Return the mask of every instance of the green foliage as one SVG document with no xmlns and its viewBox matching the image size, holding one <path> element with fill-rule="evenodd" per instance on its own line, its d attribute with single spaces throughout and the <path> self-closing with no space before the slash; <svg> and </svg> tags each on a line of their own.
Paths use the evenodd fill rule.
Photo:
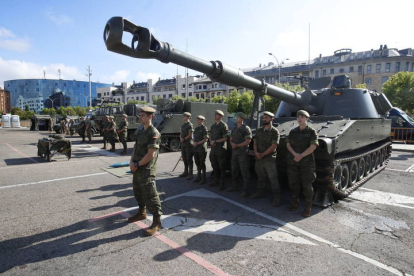
<svg viewBox="0 0 414 276">
<path fill-rule="evenodd" d="M 358 84 L 354 87 L 356 88 L 361 89 L 366 89 L 367 87 L 365 83 L 361 83 L 363 84 Z"/>
<path fill-rule="evenodd" d="M 241 94 L 236 90 L 232 90 L 234 91 L 231 91 L 227 100 L 228 110 L 229 113 L 234 113 L 239 112 L 238 109 L 239 104 L 240 100 L 240 96 Z"/>
<path fill-rule="evenodd" d="M 399 72 L 386 81 L 383 85 L 382 89 L 385 94 L 390 101 L 394 106 L 399 107 L 405 111 L 412 113 L 414 112 L 414 72 Z"/>
<path fill-rule="evenodd" d="M 304 88 L 303 88 L 299 85 L 291 85 L 288 83 L 275 83 L 275 86 L 282 88 L 289 91 L 296 92 L 300 92 L 304 90 Z"/>
<path fill-rule="evenodd" d="M 172 98 L 172 100 L 176 101 L 180 99 L 184 101 L 186 101 L 186 98 L 178 95 L 174 95 Z"/>
<path fill-rule="evenodd" d="M 144 101 L 141 101 L 134 99 L 132 99 L 128 101 L 127 104 L 148 104 Z"/>
<path fill-rule="evenodd" d="M 11 114 L 14 115 L 19 115 L 20 119 L 21 120 L 25 120 L 30 119 L 31 116 L 35 114 L 34 112 L 30 111 L 26 111 L 18 107 L 12 107 L 11 110 Z"/>
<path fill-rule="evenodd" d="M 66 107 L 66 115 L 70 116 L 74 116 L 76 115 L 76 111 L 70 106 Z"/>
<path fill-rule="evenodd" d="M 57 110 L 57 114 L 63 115 L 67 115 L 66 112 L 66 108 L 64 106 L 60 106 Z"/>
<path fill-rule="evenodd" d="M 273 112 L 271 113 L 276 113 L 277 110 L 281 101 L 275 98 L 271 97 L 267 95 L 264 96 L 265 106 L 265 110 L 268 111 Z"/>
<path fill-rule="evenodd" d="M 188 98 L 188 101 L 191 102 L 203 102 L 204 100 L 205 99 L 194 97 L 196 96 L 192 96 Z"/>
<path fill-rule="evenodd" d="M 26 104 L 25 109 L 25 111 L 30 111 L 29 105 Z"/>
<path fill-rule="evenodd" d="M 212 103 L 227 103 L 228 99 L 227 97 L 221 96 L 216 96 L 218 95 L 214 96 L 211 100 Z"/>
</svg>

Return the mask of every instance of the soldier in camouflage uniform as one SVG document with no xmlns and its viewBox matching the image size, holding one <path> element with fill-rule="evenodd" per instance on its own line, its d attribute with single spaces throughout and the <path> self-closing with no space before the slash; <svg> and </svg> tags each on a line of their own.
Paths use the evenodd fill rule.
<svg viewBox="0 0 414 276">
<path fill-rule="evenodd" d="M 256 159 L 255 166 L 255 170 L 258 176 L 258 190 L 256 194 L 252 195 L 252 198 L 266 197 L 265 188 L 267 180 L 270 181 L 271 190 L 273 195 L 272 206 L 276 207 L 280 205 L 280 188 L 276 166 L 276 150 L 280 137 L 279 132 L 272 124 L 274 117 L 273 113 L 266 111 L 263 114 L 262 120 L 263 126 L 258 129 L 255 137 L 254 148 Z"/>
<path fill-rule="evenodd" d="M 197 168 L 197 177 L 192 182 L 200 182 L 200 184 L 206 184 L 206 167 L 205 163 L 207 152 L 207 141 L 209 137 L 208 131 L 207 127 L 203 124 L 205 120 L 205 116 L 199 115 L 197 117 L 197 126 L 194 131 L 194 136 L 193 147 L 194 158 Z"/>
<path fill-rule="evenodd" d="M 153 216 L 153 222 L 149 229 L 146 230 L 145 234 L 149 236 L 153 235 L 162 228 L 160 217 L 162 216 L 161 204 L 156 187 L 155 176 L 156 178 L 156 164 L 158 156 L 160 141 L 160 134 L 156 128 L 152 125 L 152 117 L 155 110 L 150 107 L 141 107 L 140 119 L 143 126 L 136 133 L 136 141 L 133 153 L 130 160 L 130 168 L 133 173 L 133 188 L 135 199 L 137 200 L 139 208 L 138 213 L 128 218 L 128 222 L 134 222 L 140 220 L 146 219 L 146 207 L 149 211 Z"/>
<path fill-rule="evenodd" d="M 122 120 L 119 124 L 117 132 L 119 136 L 120 141 L 122 144 L 124 148 L 125 149 L 121 152 L 121 156 L 122 155 L 126 154 L 127 150 L 127 134 L 128 124 L 127 117 L 129 117 L 125 114 L 122 115 Z"/>
<path fill-rule="evenodd" d="M 289 152 L 287 158 L 289 184 L 292 194 L 292 203 L 285 209 L 290 210 L 296 210 L 299 206 L 299 198 L 301 187 L 305 200 L 305 209 L 302 213 L 303 216 L 308 217 L 311 215 L 311 211 L 313 200 L 313 189 L 312 184 L 316 178 L 315 169 L 315 161 L 313 153 L 318 145 L 318 137 L 316 131 L 312 127 L 308 126 L 309 113 L 303 110 L 299 110 L 297 113 L 297 119 L 299 126 L 291 130 L 286 141 L 288 150 Z"/>
<path fill-rule="evenodd" d="M 82 142 L 85 142 L 85 124 L 84 117 L 80 117 L 80 122 L 78 126 L 78 132 L 82 139 Z"/>
<path fill-rule="evenodd" d="M 89 137 L 88 138 L 88 143 L 91 143 L 92 135 L 92 131 L 90 117 L 87 117 L 85 123 L 85 136 Z"/>
<path fill-rule="evenodd" d="M 107 135 L 109 142 L 110 140 L 111 147 L 110 152 L 115 152 L 115 143 L 118 139 L 117 133 L 116 130 L 116 123 L 114 122 L 114 118 L 113 116 L 109 116 L 109 121 L 106 131 L 107 129 Z"/>
<path fill-rule="evenodd" d="M 215 110 L 215 123 L 211 126 L 210 131 L 210 143 L 211 147 L 210 156 L 210 161 L 214 171 L 214 182 L 209 185 L 212 186 L 219 186 L 220 191 L 225 189 L 225 181 L 224 183 L 226 161 L 227 149 L 228 131 L 228 127 L 226 123 L 222 121 L 224 114 L 221 110 Z"/>
<path fill-rule="evenodd" d="M 236 124 L 231 132 L 230 141 L 232 148 L 231 168 L 232 172 L 232 186 L 226 191 L 232 192 L 238 190 L 238 181 L 240 174 L 242 175 L 244 184 L 243 187 L 242 197 L 246 197 L 248 195 L 248 191 L 250 179 L 249 167 L 248 150 L 252 137 L 252 133 L 250 127 L 244 124 L 244 120 L 246 119 L 246 115 L 240 111 L 236 116 L 237 118 Z"/>
<path fill-rule="evenodd" d="M 106 115 L 105 116 L 101 122 L 100 131 L 103 137 L 103 141 L 104 145 L 102 149 L 107 149 L 107 129 L 106 131 L 109 121 L 109 117 L 110 116 Z"/>
<path fill-rule="evenodd" d="M 187 177 L 187 179 L 193 179 L 193 147 L 192 145 L 194 128 L 192 123 L 190 121 L 192 115 L 188 112 L 184 112 L 183 115 L 184 124 L 181 127 L 180 137 L 181 147 L 181 156 L 184 163 L 185 169 L 183 173 L 178 176 L 180 177 Z"/>
</svg>

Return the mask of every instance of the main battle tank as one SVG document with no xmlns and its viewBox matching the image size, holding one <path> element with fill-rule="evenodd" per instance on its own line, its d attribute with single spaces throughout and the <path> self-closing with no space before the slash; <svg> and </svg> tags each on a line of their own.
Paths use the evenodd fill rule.
<svg viewBox="0 0 414 276">
<path fill-rule="evenodd" d="M 319 146 L 315 152 L 317 178 L 314 183 L 315 189 L 314 205 L 327 206 L 334 202 L 334 198 L 344 198 L 386 167 L 391 153 L 391 143 L 390 139 L 391 121 L 385 118 L 387 111 L 393 107 L 384 95 L 364 89 L 351 88 L 351 80 L 345 75 L 335 77 L 330 88 L 322 88 L 310 83 L 303 92 L 297 93 L 286 90 L 245 75 L 242 71 L 218 61 L 207 61 L 175 49 L 171 44 L 157 40 L 148 29 L 135 25 L 131 22 L 120 17 L 113 17 L 107 23 L 104 32 L 104 39 L 107 49 L 114 52 L 136 58 L 155 59 L 165 63 L 171 62 L 204 73 L 214 81 L 237 87 L 245 87 L 254 91 L 255 97 L 250 122 L 255 112 L 257 119 L 265 108 L 263 98 L 266 95 L 282 100 L 276 115 L 275 123 L 281 134 L 281 140 L 278 148 L 277 161 L 278 169 L 283 175 L 287 155 L 286 138 L 292 128 L 297 127 L 296 116 L 296 111 L 302 109 L 308 111 L 311 115 L 311 126 L 317 130 L 319 137 Z M 131 48 L 122 43 L 122 36 L 124 31 L 132 34 Z M 257 120 L 257 125 L 251 128 L 259 127 L 260 120 Z"/>
</svg>

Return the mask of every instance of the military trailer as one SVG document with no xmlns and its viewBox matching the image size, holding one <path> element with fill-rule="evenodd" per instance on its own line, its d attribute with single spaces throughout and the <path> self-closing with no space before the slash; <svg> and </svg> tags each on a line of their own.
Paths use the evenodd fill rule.
<svg viewBox="0 0 414 276">
<path fill-rule="evenodd" d="M 178 50 L 168 43 L 160 41 L 153 36 L 149 29 L 138 26 L 121 17 L 113 17 L 107 23 L 104 30 L 104 40 L 108 50 L 135 58 L 156 59 L 164 63 L 172 63 L 204 73 L 212 80 L 237 87 L 243 87 L 253 90 L 255 97 L 250 118 L 258 117 L 257 124 L 250 127 L 255 128 L 260 126 L 260 115 L 264 108 L 263 96 L 267 95 L 282 100 L 276 114 L 276 122 L 281 135 L 280 143 L 278 147 L 277 162 L 278 171 L 285 172 L 287 154 L 286 143 L 286 137 L 293 128 L 297 127 L 296 114 L 297 110 L 305 110 L 311 115 L 312 127 L 316 129 L 319 137 L 319 146 L 315 152 L 317 178 L 314 184 L 315 191 L 314 204 L 322 206 L 328 206 L 334 203 L 334 197 L 339 198 L 346 197 L 386 167 L 391 153 L 391 120 L 386 118 L 387 113 L 392 107 L 385 95 L 365 89 L 352 88 L 351 79 L 345 75 L 337 76 L 332 80 L 326 78 L 303 84 L 305 91 L 297 93 L 286 90 L 246 75 L 241 70 L 227 65 L 219 61 L 207 61 Z M 122 41 L 123 31 L 132 34 L 131 47 L 125 45 Z"/>
<path fill-rule="evenodd" d="M 44 115 L 34 114 L 31 118 L 31 125 L 30 130 L 33 131 L 47 131 L 48 129 L 48 125 L 50 120 L 53 120 L 51 116 L 49 115 Z"/>
<path fill-rule="evenodd" d="M 37 146 L 38 150 L 38 156 L 46 159 L 46 161 L 50 162 L 52 157 L 57 153 L 59 153 L 63 154 L 67 156 L 68 160 L 71 158 L 71 141 L 65 139 L 61 136 L 57 135 L 49 135 L 49 138 L 47 138 L 39 139 L 38 142 Z"/>
</svg>

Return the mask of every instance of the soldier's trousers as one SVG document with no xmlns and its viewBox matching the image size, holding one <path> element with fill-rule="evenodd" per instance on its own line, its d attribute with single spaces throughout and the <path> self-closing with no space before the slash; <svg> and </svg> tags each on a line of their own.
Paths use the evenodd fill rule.
<svg viewBox="0 0 414 276">
<path fill-rule="evenodd" d="M 207 153 L 204 151 L 194 151 L 194 160 L 198 170 L 206 170 L 206 167 L 205 162 Z"/>
<path fill-rule="evenodd" d="M 85 129 L 79 129 L 79 134 L 83 141 L 85 140 Z"/>
<path fill-rule="evenodd" d="M 87 131 L 87 136 L 89 141 L 91 141 L 92 137 L 92 131 Z"/>
<path fill-rule="evenodd" d="M 281 193 L 280 192 L 280 187 L 278 179 L 278 175 L 276 166 L 276 162 L 275 158 L 271 157 L 266 157 L 262 159 L 256 159 L 255 164 L 255 169 L 256 173 L 258 176 L 258 189 L 263 191 L 266 187 L 267 179 L 270 183 L 271 189 L 273 194 Z"/>
<path fill-rule="evenodd" d="M 188 172 L 192 173 L 193 167 L 193 146 L 191 145 L 184 145 L 182 142 L 181 145 L 181 154 L 184 164 L 187 169 L 187 167 L 191 170 Z"/>
<path fill-rule="evenodd" d="M 226 161 L 227 161 L 226 157 L 227 153 L 225 149 L 212 149 L 210 152 L 210 161 L 214 171 L 214 178 L 216 179 L 220 179 L 218 178 L 224 179 L 225 175 Z"/>
<path fill-rule="evenodd" d="M 106 146 L 108 139 L 105 133 L 103 135 L 103 140 L 104 146 L 106 149 Z"/>
<path fill-rule="evenodd" d="M 248 186 L 250 181 L 249 160 L 248 154 L 247 150 L 239 149 L 237 149 L 232 151 L 231 167 L 232 173 L 232 181 L 233 185 L 237 185 L 238 180 L 240 175 L 242 175 L 244 186 L 243 184 L 243 189 L 248 189 Z"/>
<path fill-rule="evenodd" d="M 289 182 L 289 186 L 291 190 L 293 196 L 299 197 L 301 188 L 306 201 L 312 201 L 313 197 L 313 190 L 312 183 L 316 180 L 315 168 L 314 166 L 310 166 L 290 165 L 290 163 L 287 167 L 288 178 Z"/>
<path fill-rule="evenodd" d="M 162 216 L 161 203 L 157 192 L 155 178 L 155 174 L 151 173 L 151 170 L 144 168 L 138 168 L 138 170 L 134 172 L 133 177 L 133 188 L 134 196 L 138 203 L 139 207 L 146 207 L 150 213 L 156 216 Z"/>
<path fill-rule="evenodd" d="M 127 150 L 127 143 L 125 135 L 122 135 L 122 133 L 119 137 L 121 143 L 122 143 L 124 150 Z"/>
</svg>

